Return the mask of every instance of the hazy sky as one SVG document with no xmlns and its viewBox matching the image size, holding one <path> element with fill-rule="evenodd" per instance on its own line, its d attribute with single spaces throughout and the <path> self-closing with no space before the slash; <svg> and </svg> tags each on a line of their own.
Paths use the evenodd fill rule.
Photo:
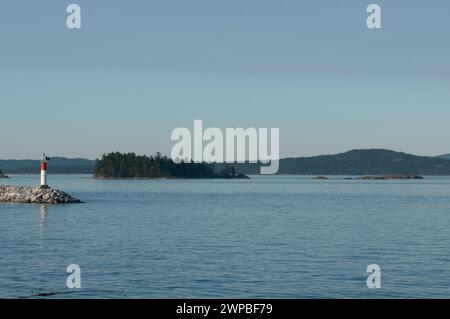
<svg viewBox="0 0 450 319">
<path fill-rule="evenodd" d="M 95 158 L 103 153 L 117 150 L 149 154 L 159 151 L 168 154 L 173 144 L 170 140 L 170 131 L 179 126 L 192 128 L 194 119 L 202 119 L 205 126 L 228 127 L 280 127 L 281 156 L 301 156 L 340 152 L 355 148 L 387 148 L 422 155 L 436 155 L 450 152 L 450 1 L 380 0 L 365 1 L 359 0 L 166 0 L 162 1 L 50 0 L 33 1 L 5 0 L 0 5 L 0 158 L 39 158 L 42 151 L 52 155 Z M 382 7 L 382 30 L 369 30 L 366 26 L 366 6 L 375 2 Z M 66 5 L 78 3 L 82 10 L 82 30 L 69 30 L 66 26 Z"/>
</svg>

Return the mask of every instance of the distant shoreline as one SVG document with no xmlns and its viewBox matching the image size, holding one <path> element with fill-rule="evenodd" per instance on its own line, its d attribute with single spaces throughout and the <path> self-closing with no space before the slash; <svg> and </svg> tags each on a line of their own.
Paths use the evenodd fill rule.
<svg viewBox="0 0 450 319">
<path fill-rule="evenodd" d="M 280 159 L 280 168 L 277 175 L 307 175 L 316 176 L 323 175 L 346 176 L 412 174 L 424 176 L 450 176 L 450 155 L 444 155 L 436 157 L 428 156 L 417 156 L 405 153 L 379 149 L 362 149 L 338 154 L 309 157 L 293 157 Z M 96 160 L 72 159 L 60 157 L 54 157 L 49 167 L 49 174 L 61 174 L 65 175 L 80 174 L 91 174 L 95 173 Z M 0 170 L 9 175 L 18 174 L 34 175 L 39 173 L 39 160 L 0 160 Z M 259 175 L 262 164 L 258 163 L 238 163 L 232 164 L 214 163 L 213 166 L 215 171 L 219 171 L 226 165 L 231 165 L 239 172 L 246 175 Z"/>
<path fill-rule="evenodd" d="M 327 174 L 322 175 L 310 174 L 280 174 L 272 175 L 250 174 L 244 179 L 263 178 L 288 178 L 317 181 L 359 181 L 363 182 L 392 181 L 421 181 L 437 179 L 450 179 L 450 175 L 411 175 L 411 177 L 394 177 L 390 178 L 390 175 L 385 176 L 381 175 L 345 175 Z M 50 176 L 70 177 L 95 180 L 102 181 L 125 181 L 140 180 L 144 181 L 149 180 L 162 181 L 183 180 L 187 181 L 192 180 L 243 180 L 240 178 L 214 178 L 202 177 L 194 178 L 172 177 L 160 177 L 156 178 L 136 177 L 95 177 L 91 174 L 50 174 Z M 34 177 L 38 182 L 39 174 L 12 174 L 3 180 L 7 183 L 8 179 L 12 181 L 22 178 Z M 0 185 L 4 185 L 6 183 L 1 183 L 2 179 L 0 177 Z"/>
</svg>

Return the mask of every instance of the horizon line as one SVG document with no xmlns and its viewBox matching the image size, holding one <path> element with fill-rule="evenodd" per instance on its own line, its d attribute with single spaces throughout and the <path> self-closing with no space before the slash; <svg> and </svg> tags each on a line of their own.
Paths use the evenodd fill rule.
<svg viewBox="0 0 450 319">
<path fill-rule="evenodd" d="M 326 153 L 317 155 L 297 156 L 289 156 L 280 158 L 279 160 L 288 159 L 303 158 L 307 158 L 325 156 L 330 156 L 343 154 L 348 153 L 354 151 L 367 151 L 374 150 L 383 151 L 387 151 L 422 157 L 438 158 L 444 156 L 450 155 L 450 153 L 448 153 L 437 155 L 418 155 L 402 151 L 398 151 L 390 149 L 382 148 L 355 148 L 357 149 L 352 149 L 345 151 L 334 153 Z M 134 153 L 139 156 L 153 156 L 157 154 L 147 155 L 149 154 L 138 154 L 134 152 L 127 152 L 113 151 L 111 152 L 102 153 L 99 157 L 95 158 L 81 157 L 68 157 L 59 155 L 51 156 L 49 158 L 61 158 L 73 160 L 87 160 L 94 161 L 100 158 L 104 154 L 106 154 L 118 152 L 124 154 Z M 36 157 L 35 159 L 31 158 L 0 158 L 0 161 L 36 161 L 41 159 Z M 164 156 L 168 156 L 163 154 L 162 154 Z"/>
</svg>

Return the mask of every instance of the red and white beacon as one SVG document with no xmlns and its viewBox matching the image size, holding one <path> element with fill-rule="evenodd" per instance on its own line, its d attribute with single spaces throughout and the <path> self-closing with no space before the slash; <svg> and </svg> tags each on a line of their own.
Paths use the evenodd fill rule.
<svg viewBox="0 0 450 319">
<path fill-rule="evenodd" d="M 40 188 L 49 188 L 48 184 L 47 183 L 47 164 L 50 159 L 51 158 L 46 157 L 45 152 L 41 160 L 41 179 Z"/>
</svg>

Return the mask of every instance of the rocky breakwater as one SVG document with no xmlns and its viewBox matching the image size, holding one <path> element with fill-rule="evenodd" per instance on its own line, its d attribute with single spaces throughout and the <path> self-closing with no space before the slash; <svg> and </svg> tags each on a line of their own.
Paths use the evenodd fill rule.
<svg viewBox="0 0 450 319">
<path fill-rule="evenodd" d="M 81 201 L 73 197 L 62 191 L 54 189 L 48 188 L 37 188 L 14 186 L 0 186 L 0 202 L 19 203 L 28 203 L 51 204 L 63 204 L 82 203 Z"/>
</svg>

